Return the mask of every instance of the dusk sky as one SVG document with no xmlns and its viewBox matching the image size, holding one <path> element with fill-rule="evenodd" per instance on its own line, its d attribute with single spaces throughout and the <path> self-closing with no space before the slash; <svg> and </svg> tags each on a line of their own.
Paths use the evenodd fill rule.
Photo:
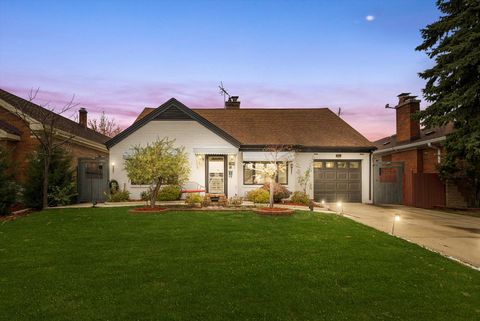
<svg viewBox="0 0 480 321">
<path fill-rule="evenodd" d="M 425 54 L 414 50 L 421 42 L 420 29 L 437 19 L 439 15 L 433 0 L 321 1 L 21 1 L 0 0 L 0 87 L 25 98 L 31 88 L 40 88 L 37 104 L 49 101 L 52 106 L 59 106 L 75 95 L 75 102 L 89 110 L 89 117 L 96 117 L 103 110 L 124 127 L 128 126 L 145 106 L 156 107 L 173 96 L 190 107 L 223 107 L 223 98 L 217 91 L 221 80 L 231 94 L 240 96 L 241 107 L 328 107 L 336 112 L 341 106 L 344 119 L 371 140 L 395 133 L 394 110 L 384 108 L 385 104 L 396 105 L 398 93 L 409 92 L 420 96 L 424 82 L 417 74 L 431 64 Z"/>
</svg>

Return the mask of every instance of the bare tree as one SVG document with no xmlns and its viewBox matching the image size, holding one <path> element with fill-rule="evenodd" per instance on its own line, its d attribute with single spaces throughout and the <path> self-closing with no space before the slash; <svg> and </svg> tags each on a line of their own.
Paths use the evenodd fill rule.
<svg viewBox="0 0 480 321">
<path fill-rule="evenodd" d="M 255 171 L 261 173 L 264 177 L 269 179 L 269 207 L 273 209 L 274 203 L 274 198 L 275 180 L 279 173 L 283 173 L 287 170 L 286 166 L 287 162 L 291 160 L 291 152 L 294 148 L 290 145 L 269 145 L 264 150 L 267 160 L 266 166 L 260 168 L 254 167 L 254 163 L 248 163 L 247 168 Z M 282 165 L 283 162 L 285 165 Z"/>
<path fill-rule="evenodd" d="M 57 129 L 59 124 L 64 118 L 62 115 L 66 113 L 77 105 L 73 103 L 75 95 L 70 99 L 62 108 L 58 109 L 51 107 L 48 102 L 42 105 L 37 105 L 33 103 L 37 96 L 39 89 L 29 91 L 28 99 L 18 105 L 14 106 L 14 113 L 26 123 L 33 137 L 35 137 L 39 144 L 40 150 L 43 156 L 43 171 L 42 194 L 42 208 L 48 207 L 49 172 L 49 168 L 54 151 L 67 143 L 75 136 L 72 132 L 72 127 L 69 132 Z"/>
<path fill-rule="evenodd" d="M 89 127 L 93 130 L 99 133 L 109 137 L 113 137 L 120 133 L 122 130 L 118 124 L 116 123 L 114 118 L 109 119 L 106 115 L 104 110 L 102 113 L 99 119 L 93 119 L 88 121 L 88 127 Z"/>
</svg>

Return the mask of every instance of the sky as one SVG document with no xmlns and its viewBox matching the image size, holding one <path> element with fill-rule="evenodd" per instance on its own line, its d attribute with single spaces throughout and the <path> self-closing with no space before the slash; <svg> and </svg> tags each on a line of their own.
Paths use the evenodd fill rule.
<svg viewBox="0 0 480 321">
<path fill-rule="evenodd" d="M 190 107 L 223 107 L 223 96 L 219 95 L 218 85 L 222 82 L 231 95 L 239 95 L 242 108 L 254 107 L 263 108 L 327 107 L 336 112 L 341 108 L 341 117 L 368 138 L 374 140 L 395 133 L 395 110 L 384 108 L 385 104 L 396 105 L 399 92 L 410 92 L 420 97 L 425 82 L 417 74 L 433 64 L 424 53 L 415 51 L 415 47 L 422 42 L 420 29 L 439 18 L 439 13 L 433 0 L 386 0 L 250 1 L 44 1 L 0 0 L 0 87 L 24 98 L 28 97 L 30 90 L 40 88 L 35 102 L 60 108 L 73 97 L 77 106 L 87 108 L 90 118 L 96 118 L 102 110 L 123 127 L 129 126 L 144 107 L 157 107 L 173 96 Z"/>
</svg>

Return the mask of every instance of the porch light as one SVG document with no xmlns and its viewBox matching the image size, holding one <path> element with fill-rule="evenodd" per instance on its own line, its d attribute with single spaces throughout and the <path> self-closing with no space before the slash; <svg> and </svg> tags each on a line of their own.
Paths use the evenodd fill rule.
<svg viewBox="0 0 480 321">
<path fill-rule="evenodd" d="M 202 154 L 198 154 L 196 155 L 197 161 L 203 161 L 204 157 Z"/>
<path fill-rule="evenodd" d="M 115 166 L 115 162 L 113 162 L 111 163 L 112 169 L 112 173 L 114 173 Z"/>
<path fill-rule="evenodd" d="M 229 155 L 229 161 L 231 162 L 235 162 L 235 155 Z"/>
</svg>

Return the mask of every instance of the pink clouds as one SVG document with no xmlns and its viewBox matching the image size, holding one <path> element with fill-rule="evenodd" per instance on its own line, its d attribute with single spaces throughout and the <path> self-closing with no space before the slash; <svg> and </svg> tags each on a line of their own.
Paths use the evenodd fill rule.
<svg viewBox="0 0 480 321">
<path fill-rule="evenodd" d="M 370 88 L 356 87 L 348 88 L 334 85 L 310 86 L 275 87 L 264 84 L 255 84 L 231 83 L 229 88 L 231 95 L 239 95 L 243 108 L 252 107 L 262 108 L 281 107 L 297 108 L 302 107 L 327 107 L 336 113 L 339 107 L 342 109 L 342 118 L 369 139 L 374 140 L 394 133 L 395 127 L 395 114 L 394 110 L 384 108 L 385 103 L 395 104 L 397 92 L 392 88 L 376 86 Z M 97 79 L 91 82 L 84 82 L 80 87 L 76 82 L 70 83 L 53 81 L 44 79 L 46 85 L 40 89 L 36 102 L 40 104 L 48 103 L 52 106 L 62 106 L 71 99 L 72 95 L 76 92 L 74 101 L 78 107 L 85 107 L 89 112 L 89 117 L 97 118 L 103 110 L 110 117 L 115 119 L 123 128 L 128 127 L 145 107 L 157 107 L 167 100 L 173 97 L 193 108 L 216 107 L 221 108 L 223 104 L 223 98 L 218 92 L 217 84 L 210 82 L 181 84 L 175 83 L 122 84 L 118 82 L 109 84 L 105 81 Z M 25 98 L 28 96 L 29 89 L 16 85 L 1 84 L 4 89 Z M 76 117 L 76 112 L 71 117 Z"/>
</svg>

